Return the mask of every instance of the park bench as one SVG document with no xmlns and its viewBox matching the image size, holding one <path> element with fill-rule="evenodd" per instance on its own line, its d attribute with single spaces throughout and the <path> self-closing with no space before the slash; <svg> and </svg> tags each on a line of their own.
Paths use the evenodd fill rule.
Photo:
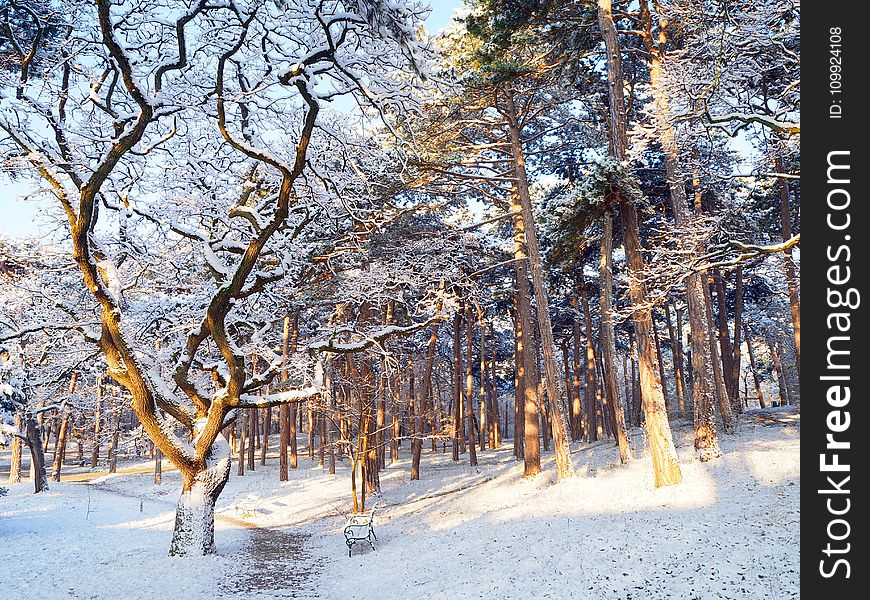
<svg viewBox="0 0 870 600">
<path fill-rule="evenodd" d="M 358 541 L 367 541 L 374 551 L 375 548 L 372 542 L 372 538 L 377 539 L 373 527 L 373 520 L 374 510 L 370 511 L 372 512 L 355 514 L 349 516 L 344 529 L 344 534 L 348 548 L 348 555 L 351 556 L 352 546 Z"/>
</svg>

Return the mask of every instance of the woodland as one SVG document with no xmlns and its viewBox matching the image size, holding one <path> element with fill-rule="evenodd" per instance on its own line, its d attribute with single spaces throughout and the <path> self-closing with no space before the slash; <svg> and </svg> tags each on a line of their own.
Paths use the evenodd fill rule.
<svg viewBox="0 0 870 600">
<path fill-rule="evenodd" d="M 647 598 L 797 598 L 800 366 L 800 4 L 785 0 L 463 0 L 462 4 L 396 0 L 0 0 L 0 184 L 27 184 L 27 202 L 39 202 L 43 235 L 0 233 L 0 535 L 24 551 L 1 554 L 0 585 L 27 597 L 118 597 L 127 572 L 142 597 L 452 597 L 491 591 L 494 597 Z M 35 592 L 16 575 L 52 537 L 65 554 L 66 588 Z M 345 516 L 372 512 L 381 541 L 347 551 L 342 534 Z M 77 580 L 89 563 L 113 566 L 104 581 Z M 425 26 L 431 11 L 452 10 L 452 21 L 435 33 Z M 397 577 L 395 559 L 412 569 L 418 551 L 423 575 Z M 181 574 L 185 588 L 153 573 L 168 570 Z M 515 539 L 496 551 L 477 539 Z"/>
</svg>

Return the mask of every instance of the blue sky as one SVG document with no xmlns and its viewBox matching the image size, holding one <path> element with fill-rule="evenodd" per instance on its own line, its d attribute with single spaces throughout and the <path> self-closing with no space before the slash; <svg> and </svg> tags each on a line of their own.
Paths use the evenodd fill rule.
<svg viewBox="0 0 870 600">
<path fill-rule="evenodd" d="M 54 209 L 49 201 L 21 200 L 35 191 L 34 183 L 25 181 L 12 182 L 0 174 L 0 233 L 15 236 L 47 235 L 52 230 L 45 213 Z M 427 28 L 434 33 L 449 24 L 453 10 L 462 5 L 461 0 L 432 0 L 432 12 L 427 20 Z"/>
</svg>

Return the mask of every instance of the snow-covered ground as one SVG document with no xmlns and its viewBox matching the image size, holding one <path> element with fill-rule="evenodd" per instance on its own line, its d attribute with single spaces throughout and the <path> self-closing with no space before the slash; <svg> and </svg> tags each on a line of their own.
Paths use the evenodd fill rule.
<svg viewBox="0 0 870 600">
<path fill-rule="evenodd" d="M 543 475 L 527 481 L 508 449 L 479 453 L 479 467 L 452 463 L 449 453 L 424 451 L 421 481 L 410 482 L 407 445 L 400 460 L 381 473 L 382 495 L 368 500 L 375 505 L 376 552 L 358 543 L 349 559 L 342 533 L 346 513 L 350 512 L 349 465 L 339 463 L 337 475 L 328 475 L 300 455 L 300 466 L 286 483 L 277 482 L 277 458 L 240 478 L 234 472 L 218 503 L 217 555 L 201 558 L 168 558 L 167 554 L 179 485 L 177 473 L 165 471 L 163 486 L 154 486 L 148 473 L 105 476 L 83 483 L 53 483 L 48 493 L 33 496 L 30 483 L 15 484 L 0 504 L 0 597 L 26 600 L 79 599 L 350 598 L 526 598 L 627 599 L 790 598 L 799 596 L 799 413 L 788 407 L 743 415 L 737 436 L 720 436 L 725 456 L 711 463 L 694 462 L 689 423 L 674 424 L 684 479 L 682 485 L 654 490 L 648 457 L 621 467 L 613 442 L 574 445 L 575 479 L 555 484 L 551 455 L 545 456 Z M 643 446 L 642 432 L 634 431 L 634 448 Z"/>
</svg>

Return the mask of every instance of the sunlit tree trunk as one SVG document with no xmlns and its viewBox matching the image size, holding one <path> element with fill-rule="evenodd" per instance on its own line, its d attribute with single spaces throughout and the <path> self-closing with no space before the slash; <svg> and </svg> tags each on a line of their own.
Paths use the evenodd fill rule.
<svg viewBox="0 0 870 600">
<path fill-rule="evenodd" d="M 653 465 L 655 486 L 659 487 L 679 483 L 682 478 L 665 405 L 652 336 L 651 312 L 647 305 L 646 290 L 642 281 L 645 271 L 645 267 L 640 239 L 637 211 L 630 197 L 623 197 L 618 205 L 622 222 L 625 252 L 629 275 L 629 295 L 635 308 L 633 319 L 638 348 L 638 356 L 641 386 L 641 396 Z M 627 135 L 621 59 L 616 27 L 613 19 L 610 0 L 598 0 L 598 22 L 605 44 L 607 59 L 611 125 L 614 156 L 621 161 L 626 159 Z"/>
<path fill-rule="evenodd" d="M 602 218 L 602 234 L 600 266 L 600 311 L 601 319 L 600 332 L 603 378 L 608 403 L 612 412 L 613 427 L 619 448 L 621 463 L 627 463 L 631 457 L 626 431 L 622 400 L 617 378 L 616 363 L 616 351 L 612 304 L 613 277 L 612 272 L 612 254 L 613 220 L 609 209 L 606 209 Z"/>
<path fill-rule="evenodd" d="M 525 227 L 524 232 L 529 261 L 529 269 L 532 281 L 536 306 L 537 323 L 541 334 L 541 345 L 544 367 L 544 379 L 550 401 L 548 407 L 552 428 L 557 474 L 558 479 L 573 477 L 574 472 L 570 457 L 570 453 L 565 416 L 561 408 L 562 399 L 565 395 L 561 389 L 561 380 L 558 376 L 554 339 L 549 311 L 549 303 L 543 273 L 543 265 L 537 239 L 525 166 L 518 114 L 512 94 L 509 90 L 506 94 L 506 111 L 515 176 L 516 198 L 519 202 Z"/>
</svg>

